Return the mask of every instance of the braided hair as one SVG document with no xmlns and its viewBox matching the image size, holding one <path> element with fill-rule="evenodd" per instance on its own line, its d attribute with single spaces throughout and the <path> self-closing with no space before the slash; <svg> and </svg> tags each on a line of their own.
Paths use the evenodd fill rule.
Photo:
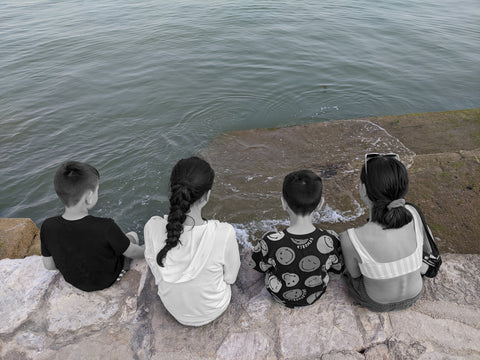
<svg viewBox="0 0 480 360">
<path fill-rule="evenodd" d="M 388 206 L 394 202 L 405 197 L 408 191 L 408 174 L 404 165 L 397 159 L 385 157 L 377 157 L 368 161 L 368 174 L 365 170 L 365 165 L 363 165 L 360 176 L 361 182 L 365 184 L 367 196 L 373 203 L 371 220 L 378 223 L 383 226 L 383 229 L 393 229 L 400 228 L 409 223 L 413 218 L 410 212 L 403 206 Z"/>
<path fill-rule="evenodd" d="M 157 255 L 157 262 L 159 266 L 164 266 L 164 260 L 168 251 L 178 245 L 180 236 L 183 231 L 185 221 L 190 207 L 212 188 L 214 177 L 214 172 L 208 162 L 198 157 L 192 157 L 179 160 L 172 170 L 169 187 L 170 193 L 169 199 L 170 205 L 168 217 L 167 230 L 167 237 L 165 245 Z"/>
</svg>

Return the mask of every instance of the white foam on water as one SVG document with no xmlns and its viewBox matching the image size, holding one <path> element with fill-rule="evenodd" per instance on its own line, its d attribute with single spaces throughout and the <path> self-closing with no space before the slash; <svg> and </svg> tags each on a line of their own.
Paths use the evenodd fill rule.
<svg viewBox="0 0 480 360">
<path fill-rule="evenodd" d="M 269 231 L 277 231 L 288 226 L 290 220 L 286 219 L 277 220 L 271 219 L 266 219 L 268 220 L 253 221 L 246 224 L 237 224 L 239 223 L 232 224 L 236 232 L 237 240 L 240 245 L 244 248 L 253 249 L 253 245 L 251 240 L 259 240 L 257 239 L 253 239 L 253 234 L 259 231 L 263 234 Z"/>
<path fill-rule="evenodd" d="M 289 221 L 286 217 L 285 219 L 269 219 L 256 221 L 252 221 L 246 224 L 232 223 L 235 230 L 238 243 L 245 249 L 253 249 L 254 245 L 258 240 L 254 234 L 260 232 L 263 234 L 269 231 L 278 231 L 289 226 Z M 345 211 L 334 209 L 328 205 L 325 206 L 323 210 L 318 213 L 316 212 L 313 217 L 313 222 L 317 224 L 347 222 L 352 221 L 366 213 L 364 209 L 357 201 L 354 201 L 354 209 Z"/>
<path fill-rule="evenodd" d="M 352 221 L 361 216 L 365 213 L 364 209 L 358 202 L 354 200 L 353 202 L 354 206 L 353 210 L 342 211 L 338 209 L 334 209 L 327 204 L 319 213 L 315 213 L 313 219 L 314 222 L 326 223 L 330 223 L 347 222 Z"/>
<path fill-rule="evenodd" d="M 234 227 L 236 234 L 236 238 L 241 247 L 247 249 L 253 249 L 253 245 L 249 242 L 250 234 L 249 236 L 249 231 L 241 224 L 232 224 Z"/>
</svg>

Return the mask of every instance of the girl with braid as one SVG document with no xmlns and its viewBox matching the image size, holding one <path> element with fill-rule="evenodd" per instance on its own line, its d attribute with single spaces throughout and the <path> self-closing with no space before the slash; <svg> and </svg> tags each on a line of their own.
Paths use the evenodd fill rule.
<svg viewBox="0 0 480 360">
<path fill-rule="evenodd" d="M 214 171 L 206 161 L 197 157 L 191 157 L 179 161 L 172 170 L 169 187 L 169 199 L 170 205 L 169 214 L 164 217 L 154 216 L 147 222 L 144 229 L 145 247 L 145 258 L 155 278 L 159 296 L 166 309 L 181 324 L 189 326 L 199 326 L 207 324 L 219 317 L 228 307 L 231 297 L 231 285 L 235 282 L 240 265 L 239 251 L 234 229 L 230 224 L 212 220 L 205 220 L 202 216 L 202 208 L 208 203 L 214 179 Z"/>
<path fill-rule="evenodd" d="M 427 270 L 422 261 L 423 248 L 430 253 L 430 246 L 427 237 L 423 223 L 415 208 L 405 203 L 405 196 L 408 190 L 408 175 L 405 166 L 400 162 L 397 154 L 385 154 L 371 153 L 366 154 L 360 177 L 360 197 L 370 210 L 369 222 L 358 228 L 353 228 L 341 234 L 340 239 L 346 267 L 345 277 L 349 292 L 357 302 L 373 311 L 380 312 L 404 309 L 413 305 L 421 296 L 423 292 L 422 274 Z"/>
</svg>

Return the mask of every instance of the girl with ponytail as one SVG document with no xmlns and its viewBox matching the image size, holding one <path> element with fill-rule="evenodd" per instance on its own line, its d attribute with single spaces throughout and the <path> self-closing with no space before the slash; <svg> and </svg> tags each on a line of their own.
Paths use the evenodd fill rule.
<svg viewBox="0 0 480 360">
<path fill-rule="evenodd" d="M 366 154 L 360 177 L 360 197 L 370 210 L 369 222 L 362 227 L 346 230 L 340 237 L 346 268 L 345 277 L 350 294 L 362 305 L 373 311 L 382 312 L 408 308 L 419 299 L 423 291 L 423 283 L 422 274 L 427 270 L 422 264 L 423 247 L 428 248 L 429 246 L 420 216 L 412 206 L 406 205 L 404 198 L 408 191 L 408 173 L 396 154 L 374 154 Z"/>
<path fill-rule="evenodd" d="M 239 252 L 234 230 L 231 225 L 214 220 L 205 220 L 202 216 L 202 209 L 209 200 L 214 178 L 214 171 L 206 161 L 197 157 L 192 157 L 178 161 L 172 170 L 169 187 L 169 214 L 163 217 L 153 216 L 144 227 L 145 249 L 145 257 L 158 285 L 158 294 L 167 310 L 183 325 L 200 326 L 211 322 L 223 313 L 230 302 L 231 294 L 230 285 L 234 283 L 240 266 Z"/>
</svg>

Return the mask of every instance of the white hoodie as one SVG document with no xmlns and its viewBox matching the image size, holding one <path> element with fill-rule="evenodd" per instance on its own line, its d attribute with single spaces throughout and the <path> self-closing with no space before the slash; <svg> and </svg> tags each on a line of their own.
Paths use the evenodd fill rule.
<svg viewBox="0 0 480 360">
<path fill-rule="evenodd" d="M 145 248 L 145 258 L 154 276 L 158 290 L 158 294 L 167 310 L 182 324 L 192 326 L 200 326 L 211 322 L 223 313 L 229 304 L 231 296 L 230 284 L 234 283 L 240 266 L 239 252 L 234 229 L 230 224 L 212 220 L 203 225 L 191 226 L 185 226 L 178 245 L 169 251 L 164 260 L 164 268 L 158 265 L 156 259 L 157 255 L 164 246 L 167 235 L 166 226 L 168 220 L 154 215 L 147 223 L 144 228 Z"/>
</svg>

